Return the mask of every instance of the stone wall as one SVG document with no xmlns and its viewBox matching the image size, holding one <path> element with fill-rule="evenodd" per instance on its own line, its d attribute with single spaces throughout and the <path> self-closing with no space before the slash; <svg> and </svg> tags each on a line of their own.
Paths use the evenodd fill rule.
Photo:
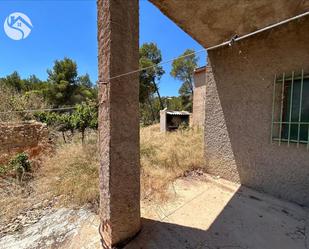
<svg viewBox="0 0 309 249">
<path fill-rule="evenodd" d="M 273 84 L 275 75 L 281 75 L 285 72 L 290 74 L 294 71 L 299 74 L 302 69 L 308 73 L 309 69 L 309 33 L 304 31 L 309 30 L 309 16 L 238 42 L 231 46 L 224 47 L 208 52 L 208 58 L 213 71 L 207 71 L 206 88 L 205 154 L 208 173 L 219 175 L 227 179 L 239 182 L 247 186 L 270 193 L 276 196 L 302 204 L 309 205 L 309 153 L 304 145 L 300 145 L 298 149 L 294 143 L 289 146 L 283 142 L 280 147 L 277 143 L 271 143 L 271 127 Z"/>
<path fill-rule="evenodd" d="M 48 136 L 48 130 L 46 125 L 41 123 L 35 122 L 24 122 L 22 123 L 0 123 L 0 164 L 6 163 L 11 157 L 17 153 L 26 151 L 30 156 L 32 158 L 40 154 L 46 147 L 49 141 Z"/>
<path fill-rule="evenodd" d="M 206 67 L 202 67 L 204 68 L 197 69 L 194 74 L 194 82 L 193 103 L 192 124 L 194 126 L 200 126 L 200 127 L 204 126 L 205 120 L 205 107 L 206 87 Z"/>
</svg>

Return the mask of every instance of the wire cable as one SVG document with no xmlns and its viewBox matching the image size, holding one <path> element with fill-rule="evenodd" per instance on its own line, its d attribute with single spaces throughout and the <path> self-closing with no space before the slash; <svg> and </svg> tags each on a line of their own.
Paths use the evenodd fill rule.
<svg viewBox="0 0 309 249">
<path fill-rule="evenodd" d="M 68 110 L 72 110 L 77 108 L 75 107 L 63 107 L 61 108 L 54 108 L 38 109 L 34 109 L 20 110 L 16 110 L 10 111 L 0 112 L 0 114 L 17 113 L 27 113 L 43 111 L 55 111 Z"/>
<path fill-rule="evenodd" d="M 162 65 L 167 64 L 174 61 L 174 60 L 188 57 L 192 55 L 194 55 L 198 54 L 202 52 L 206 52 L 206 49 L 202 49 L 188 54 L 177 57 L 155 64 L 151 66 L 146 67 L 131 71 L 111 77 L 106 81 L 100 81 L 97 83 L 102 84 L 106 84 L 111 80 L 119 78 L 125 76 L 129 75 L 143 71 L 157 67 Z"/>
<path fill-rule="evenodd" d="M 231 46 L 236 42 L 247 38 L 257 34 L 271 29 L 282 25 L 287 23 L 309 15 L 309 11 L 306 12 L 284 20 L 280 22 L 273 24 L 263 28 L 242 36 L 238 37 L 235 35 L 229 40 L 217 45 L 216 45 L 196 51 L 191 53 L 173 58 L 144 68 L 142 68 L 125 73 L 121 74 L 111 77 L 106 81 L 99 81 L 98 84 L 108 84 L 110 80 L 111 80 L 126 76 L 146 70 L 157 67 L 161 65 L 167 64 L 174 61 L 174 60 L 184 58 L 204 52 L 208 52 L 207 51 L 216 49 L 227 45 Z M 14 111 L 0 112 L 0 114 L 13 113 L 38 112 L 36 111 L 49 111 L 68 110 L 75 109 L 75 107 L 65 107 L 63 108 L 42 109 L 32 110 Z M 243 55 L 241 50 L 239 50 L 239 51 L 243 58 L 249 62 L 247 57 Z M 261 78 L 264 80 L 263 76 Z"/>
<path fill-rule="evenodd" d="M 98 84 L 108 84 L 110 80 L 111 80 L 126 76 L 143 71 L 149 69 L 157 67 L 171 62 L 177 59 L 189 57 L 189 56 L 201 53 L 201 52 L 205 52 L 229 45 L 230 46 L 231 46 L 236 42 L 247 38 L 260 33 L 271 29 L 282 25 L 287 23 L 309 15 L 309 11 L 306 12 L 284 20 L 279 22 L 265 27 L 239 37 L 238 37 L 236 33 L 230 40 L 223 42 L 220 44 L 208 47 L 189 54 L 180 56 L 175 58 L 171 59 L 155 64 L 151 66 L 146 67 L 131 71 L 108 78 L 106 81 L 99 81 Z"/>
</svg>

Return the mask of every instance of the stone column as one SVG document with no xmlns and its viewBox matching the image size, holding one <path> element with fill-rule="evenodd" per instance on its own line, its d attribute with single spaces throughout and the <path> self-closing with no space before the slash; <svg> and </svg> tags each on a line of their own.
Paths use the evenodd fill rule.
<svg viewBox="0 0 309 249">
<path fill-rule="evenodd" d="M 139 9 L 138 0 L 97 0 L 98 15 L 99 75 L 99 142 L 100 164 L 100 212 L 101 222 L 100 233 L 107 248 L 123 244 L 138 233 L 140 229 L 140 179 L 139 146 L 139 75 L 136 73 L 112 79 L 115 76 L 138 69 L 139 53 Z"/>
<path fill-rule="evenodd" d="M 163 109 L 165 110 L 160 110 L 160 132 L 165 132 L 167 131 L 166 124 L 166 116 L 167 108 Z"/>
</svg>

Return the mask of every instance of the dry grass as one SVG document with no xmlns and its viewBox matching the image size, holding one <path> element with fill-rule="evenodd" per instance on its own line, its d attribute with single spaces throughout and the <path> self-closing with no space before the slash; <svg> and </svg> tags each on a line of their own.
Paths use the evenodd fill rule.
<svg viewBox="0 0 309 249">
<path fill-rule="evenodd" d="M 95 134 L 91 134 L 84 145 L 79 142 L 74 141 L 70 143 L 60 145 L 54 156 L 47 158 L 44 162 L 42 166 L 39 178 L 40 178 L 40 186 L 44 186 L 42 191 L 52 191 L 53 195 L 60 196 L 62 200 L 67 204 L 83 205 L 87 203 L 91 203 L 97 205 L 99 197 L 98 186 L 98 176 L 99 162 L 98 158 L 96 137 Z"/>
<path fill-rule="evenodd" d="M 31 184 L 32 193 L 26 194 L 12 194 L 10 198 L 6 197 L 4 201 L 0 202 L 1 206 L 5 208 L 6 212 L 0 212 L 0 216 L 6 214 L 11 217 L 18 214 L 22 209 L 26 209 L 34 199 L 36 203 L 41 199 L 51 198 L 55 196 L 59 197 L 65 205 L 75 206 L 77 207 L 91 203 L 93 207 L 97 207 L 99 198 L 98 177 L 99 160 L 97 150 L 97 135 L 93 133 L 88 136 L 84 145 L 77 139 L 72 139 L 72 142 L 66 144 L 60 143 L 53 156 L 45 158 L 39 170 L 34 176 L 34 180 Z M 164 134 L 159 132 L 159 126 L 155 125 L 141 129 L 141 179 L 142 199 L 163 201 L 168 197 L 166 189 L 170 183 L 186 171 L 202 167 L 203 165 L 203 130 L 193 129 Z"/>
<path fill-rule="evenodd" d="M 192 129 L 168 133 L 161 133 L 159 130 L 159 125 L 155 125 L 141 129 L 141 171 L 142 175 L 141 180 L 142 194 L 142 198 L 148 197 L 149 195 L 153 195 L 153 197 L 162 199 L 166 198 L 165 194 L 166 194 L 165 190 L 168 184 L 187 171 L 203 167 L 203 133 L 201 129 Z"/>
<path fill-rule="evenodd" d="M 21 213 L 32 205 L 32 201 L 30 197 L 31 186 L 21 186 L 13 179 L 5 179 L 0 177 L 0 186 L 1 190 L 0 195 L 0 232 L 1 230 L 1 225 L 14 218 L 17 214 Z"/>
<path fill-rule="evenodd" d="M 158 124 L 147 128 L 142 128 L 140 133 L 141 141 L 141 186 L 143 199 L 151 197 L 158 199 L 166 199 L 165 191 L 169 183 L 181 175 L 186 171 L 202 167 L 203 165 L 203 141 L 202 130 L 198 129 L 192 129 L 168 133 L 160 133 Z M 81 205 L 88 203 L 97 204 L 99 199 L 98 184 L 98 169 L 99 163 L 97 149 L 96 136 L 92 135 L 83 146 L 76 142 L 62 145 L 58 148 L 54 156 L 46 160 L 42 168 L 43 175 L 42 180 L 47 189 L 53 191 L 55 195 L 61 195 L 66 203 L 71 203 Z"/>
</svg>

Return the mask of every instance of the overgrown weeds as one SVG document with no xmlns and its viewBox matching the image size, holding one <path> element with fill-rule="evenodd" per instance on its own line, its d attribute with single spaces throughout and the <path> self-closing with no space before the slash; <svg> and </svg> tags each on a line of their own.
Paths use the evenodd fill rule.
<svg viewBox="0 0 309 249">
<path fill-rule="evenodd" d="M 148 127 L 142 128 L 140 136 L 141 140 L 141 171 L 142 175 L 141 180 L 142 194 L 142 198 L 148 198 L 148 196 L 158 199 L 165 199 L 167 194 L 166 190 L 169 184 L 178 177 L 182 176 L 184 172 L 203 167 L 203 134 L 201 129 L 188 129 L 167 133 L 161 133 L 159 130 L 159 125 L 154 125 Z"/>
<path fill-rule="evenodd" d="M 2 191 L 0 204 L 3 208 L 0 211 L 0 216 L 7 219 L 12 218 L 22 211 L 30 207 L 35 203 L 54 198 L 56 196 L 62 205 L 79 207 L 88 204 L 97 209 L 99 201 L 99 162 L 97 144 L 97 136 L 95 132 L 87 133 L 84 144 L 82 144 L 80 138 L 74 138 L 68 143 L 58 143 L 57 148 L 52 156 L 47 156 L 33 174 L 33 180 L 23 187 L 16 185 L 13 181 L 0 184 Z M 203 145 L 202 130 L 196 129 L 190 129 L 169 133 L 160 133 L 158 124 L 150 127 L 141 128 L 140 138 L 141 136 L 141 196 L 142 200 L 148 200 L 163 201 L 170 197 L 167 190 L 170 184 L 178 177 L 183 175 L 186 171 L 203 167 Z"/>
<path fill-rule="evenodd" d="M 202 167 L 203 163 L 203 144 L 202 131 L 198 129 L 191 129 L 169 133 L 160 133 L 158 124 L 141 129 L 141 179 L 142 199 L 149 198 L 163 199 L 167 198 L 165 190 L 170 183 L 186 171 Z M 98 186 L 99 182 L 98 177 L 98 173 L 99 163 L 96 136 L 95 132 L 91 134 L 83 145 L 79 142 L 74 142 L 60 146 L 57 150 L 55 155 L 47 159 L 41 169 L 43 185 L 48 189 L 53 191 L 55 195 L 62 196 L 62 199 L 68 204 L 83 205 L 89 203 L 95 204 L 97 206 L 99 198 Z"/>
<path fill-rule="evenodd" d="M 61 196 L 61 199 L 67 204 L 83 205 L 87 203 L 91 203 L 97 205 L 99 197 L 98 186 L 98 175 L 99 163 L 97 149 L 97 143 L 95 134 L 91 134 L 84 144 L 74 141 L 70 143 L 61 145 L 56 151 L 55 155 L 46 159 L 43 164 L 41 169 L 40 178 L 42 182 L 41 186 L 43 186 L 48 191 L 52 191 L 54 195 Z"/>
</svg>

